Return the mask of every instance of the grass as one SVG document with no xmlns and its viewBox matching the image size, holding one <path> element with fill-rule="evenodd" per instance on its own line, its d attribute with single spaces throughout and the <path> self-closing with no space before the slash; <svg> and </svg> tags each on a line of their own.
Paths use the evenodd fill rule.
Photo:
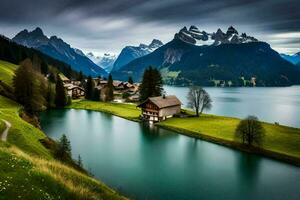
<svg viewBox="0 0 300 200">
<path fill-rule="evenodd" d="M 14 71 L 15 71 L 17 67 L 18 66 L 11 63 L 4 61 L 0 60 L 0 80 L 2 81 L 6 84 L 11 86 L 12 84 L 12 80 L 14 75 Z"/>
<path fill-rule="evenodd" d="M 0 199 L 88 199 L 126 199 L 102 183 L 87 175 L 79 172 L 74 169 L 55 160 L 51 154 L 38 140 L 46 137 L 43 132 L 19 118 L 19 110 L 21 106 L 14 102 L 0 95 L 0 118 L 9 121 L 12 125 L 8 135 L 8 142 L 0 142 Z"/>
<path fill-rule="evenodd" d="M 234 133 L 237 126 L 240 121 L 240 119 L 229 117 L 210 115 L 204 114 L 199 117 L 181 118 L 172 118 L 155 125 L 176 131 L 179 133 L 194 137 L 203 139 L 231 147 L 263 154 L 269 156 L 283 160 L 289 161 L 300 165 L 300 129 L 284 126 L 267 123 L 263 122 L 263 127 L 265 128 L 266 132 L 261 148 L 249 149 L 245 148 L 235 137 Z M 81 100 L 76 100 L 67 108 L 85 109 L 105 112 L 131 120 L 135 121 L 139 121 L 140 109 L 136 109 L 136 105 L 116 103 L 108 103 L 91 101 Z"/>
<path fill-rule="evenodd" d="M 5 199 L 75 199 L 90 199 L 113 200 L 126 199 L 99 181 L 66 165 L 55 160 L 49 150 L 42 145 L 39 140 L 47 137 L 41 130 L 26 122 L 19 117 L 19 112 L 22 106 L 7 98 L 0 95 L 0 128 L 1 133 L 5 129 L 5 125 L 1 119 L 5 119 L 12 124 L 8 134 L 7 142 L 0 141 L 0 200 Z M 0 60 L 0 80 L 6 84 L 11 86 L 16 65 L 11 64 Z"/>
<path fill-rule="evenodd" d="M 94 101 L 80 100 L 76 100 L 78 101 L 73 101 L 71 105 L 67 108 L 92 110 L 104 112 L 112 114 L 129 120 L 136 121 L 141 121 L 139 120 L 140 112 L 141 112 L 139 108 L 137 108 L 135 104 L 130 104 L 112 103 L 98 102 Z"/>
<path fill-rule="evenodd" d="M 2 133 L 5 129 L 6 129 L 6 127 L 5 123 L 1 120 L 0 121 L 0 137 Z"/>
<path fill-rule="evenodd" d="M 172 118 L 162 122 L 158 124 L 159 126 L 174 130 L 187 135 L 191 136 L 205 139 L 230 146 L 235 146 L 240 145 L 240 141 L 236 138 L 234 133 L 237 126 L 241 119 L 211 115 L 205 115 L 205 114 L 199 117 L 183 118 Z M 275 153 L 271 157 L 276 157 L 276 154 L 280 154 L 291 158 L 300 161 L 300 129 L 284 126 L 267 123 L 263 122 L 263 127 L 265 128 L 266 132 L 263 142 L 260 148 L 264 151 L 264 154 L 268 154 Z"/>
<path fill-rule="evenodd" d="M 9 143 L 13 144 L 22 150 L 28 153 L 38 156 L 44 157 L 50 159 L 52 157 L 49 152 L 38 140 L 46 137 L 44 133 L 40 130 L 32 125 L 26 122 L 19 117 L 19 110 L 21 107 L 20 105 L 0 95 L 0 119 L 6 120 L 12 124 L 12 126 L 9 131 L 7 139 Z"/>
<path fill-rule="evenodd" d="M 95 179 L 90 177 L 64 165 L 61 163 L 56 161 L 52 161 L 29 155 L 14 147 L 9 147 L 2 142 L 0 149 L 0 192 L 1 194 L 0 199 L 78 199 L 104 199 L 117 200 L 126 199 Z"/>
</svg>

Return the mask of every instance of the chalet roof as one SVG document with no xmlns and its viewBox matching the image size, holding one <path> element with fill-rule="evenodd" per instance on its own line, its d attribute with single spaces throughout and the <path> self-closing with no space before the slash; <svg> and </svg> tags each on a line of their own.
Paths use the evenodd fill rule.
<svg viewBox="0 0 300 200">
<path fill-rule="evenodd" d="M 84 91 L 85 90 L 81 87 L 76 85 L 70 84 L 64 84 L 64 87 L 68 90 L 72 90 L 76 88 L 80 89 L 80 90 Z"/>
<path fill-rule="evenodd" d="M 120 81 L 114 80 L 113 82 L 113 86 L 116 87 L 120 86 L 122 83 L 122 81 Z"/>
<path fill-rule="evenodd" d="M 100 84 L 107 84 L 109 82 L 106 80 L 102 80 L 101 79 Z"/>
<path fill-rule="evenodd" d="M 164 108 L 173 106 L 177 106 L 182 104 L 178 98 L 174 95 L 169 95 L 171 96 L 167 96 L 163 97 L 161 96 L 155 97 L 151 97 L 149 98 L 145 101 L 139 105 L 137 106 L 140 107 L 149 101 L 156 105 L 159 108 Z"/>
</svg>

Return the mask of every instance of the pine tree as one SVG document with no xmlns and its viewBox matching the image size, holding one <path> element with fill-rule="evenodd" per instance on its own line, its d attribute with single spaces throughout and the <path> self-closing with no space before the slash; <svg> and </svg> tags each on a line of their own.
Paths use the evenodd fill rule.
<svg viewBox="0 0 300 200">
<path fill-rule="evenodd" d="M 87 80 L 86 86 L 85 89 L 85 98 L 89 100 L 92 100 L 93 99 L 94 87 L 94 83 L 91 76 L 89 76 Z"/>
<path fill-rule="evenodd" d="M 161 96 L 163 92 L 163 83 L 162 78 L 160 73 L 157 69 L 150 67 L 144 71 L 142 82 L 139 89 L 140 95 L 140 101 L 143 101 L 150 97 L 159 96 Z"/>
<path fill-rule="evenodd" d="M 47 75 L 48 71 L 48 66 L 43 60 L 41 64 L 41 69 L 40 69 L 42 74 Z"/>
<path fill-rule="evenodd" d="M 57 82 L 57 78 L 54 72 L 51 71 L 49 74 L 48 80 L 53 83 L 56 83 Z"/>
<path fill-rule="evenodd" d="M 100 91 L 96 88 L 94 88 L 93 92 L 93 96 L 92 100 L 97 101 L 101 100 L 100 99 Z"/>
<path fill-rule="evenodd" d="M 78 76 L 77 80 L 81 82 L 83 81 L 84 77 L 82 71 L 80 71 L 78 75 Z"/>
<path fill-rule="evenodd" d="M 155 68 L 153 68 L 151 74 L 153 82 L 151 85 L 152 85 L 152 95 L 150 96 L 161 96 L 163 93 L 163 83 L 161 73 Z"/>
<path fill-rule="evenodd" d="M 63 82 L 60 77 L 61 76 L 57 75 L 56 90 L 55 103 L 56 107 L 64 107 L 66 105 L 67 101 L 67 95 L 64 87 Z"/>
<path fill-rule="evenodd" d="M 56 152 L 56 157 L 64 161 L 66 161 L 70 159 L 71 157 L 71 146 L 70 142 L 65 134 L 63 134 L 58 142 L 58 146 Z"/>
<path fill-rule="evenodd" d="M 48 108 L 52 108 L 55 107 L 55 91 L 54 84 L 49 82 L 48 81 L 48 86 L 46 96 L 47 106 Z"/>
<path fill-rule="evenodd" d="M 128 83 L 133 84 L 134 83 L 132 78 L 133 77 L 129 76 L 128 81 Z"/>
<path fill-rule="evenodd" d="M 81 157 L 79 153 L 78 158 L 78 159 L 77 163 L 79 167 L 83 168 L 82 158 Z"/>
<path fill-rule="evenodd" d="M 42 110 L 43 106 L 44 106 L 45 100 L 42 89 L 45 86 L 41 84 L 41 79 L 38 74 L 38 73 L 35 72 L 32 67 L 32 62 L 29 60 L 31 59 L 27 59 L 21 63 L 20 67 L 16 70 L 15 75 L 13 79 L 13 83 L 15 91 L 15 96 L 18 102 L 22 104 L 23 105 L 26 112 L 30 114 L 34 114 L 39 111 Z"/>
<path fill-rule="evenodd" d="M 111 101 L 115 98 L 114 97 L 113 91 L 114 93 L 113 79 L 111 74 L 109 74 L 107 87 L 106 94 L 106 101 Z"/>
</svg>

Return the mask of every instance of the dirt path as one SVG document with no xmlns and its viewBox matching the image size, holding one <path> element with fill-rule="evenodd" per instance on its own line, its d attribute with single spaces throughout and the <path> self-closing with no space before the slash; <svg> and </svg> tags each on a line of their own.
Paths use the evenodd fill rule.
<svg viewBox="0 0 300 200">
<path fill-rule="evenodd" d="M 8 140 L 7 139 L 8 132 L 11 127 L 11 123 L 7 122 L 9 121 L 3 120 L 2 121 L 6 124 L 6 128 L 3 132 L 1 136 L 1 140 L 4 141 Z"/>
</svg>

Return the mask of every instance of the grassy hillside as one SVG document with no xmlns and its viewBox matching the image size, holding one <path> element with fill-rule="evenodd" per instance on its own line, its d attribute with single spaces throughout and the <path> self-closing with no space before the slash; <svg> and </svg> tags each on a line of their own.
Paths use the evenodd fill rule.
<svg viewBox="0 0 300 200">
<path fill-rule="evenodd" d="M 45 158 L 50 159 L 51 157 L 50 153 L 44 147 L 38 140 L 46 137 L 43 132 L 36 128 L 19 117 L 19 111 L 21 107 L 20 105 L 0 95 L 0 119 L 6 120 L 12 124 L 12 126 L 9 132 L 7 140 L 9 143 L 13 144 L 22 150 L 28 153 L 44 157 Z"/>
<path fill-rule="evenodd" d="M 14 75 L 14 72 L 17 67 L 18 66 L 11 63 L 4 61 L 0 60 L 0 80 L 7 84 L 8 85 L 12 85 L 12 79 Z"/>
<path fill-rule="evenodd" d="M 77 199 L 106 199 L 117 200 L 126 199 L 98 181 L 90 177 L 64 165 L 56 161 L 51 161 L 26 154 L 15 147 L 8 147 L 2 143 L 0 149 L 0 189 L 1 195 L 0 199 Z"/>
<path fill-rule="evenodd" d="M 40 130 L 19 117 L 19 112 L 22 106 L 13 101 L 0 95 L 0 136 L 6 127 L 2 120 L 3 119 L 11 123 L 12 127 L 9 129 L 9 133 L 7 138 L 7 142 L 0 141 L 0 199 L 64 199 L 111 199 L 113 200 L 126 199 L 99 181 L 68 166 L 55 160 L 49 150 L 42 145 L 39 140 L 43 139 L 47 136 Z M 0 80 L 11 86 L 14 72 L 17 66 L 0 60 Z"/>
<path fill-rule="evenodd" d="M 1 133 L 6 129 L 6 127 L 5 123 L 1 120 L 0 121 L 0 135 L 1 137 Z"/>
</svg>

